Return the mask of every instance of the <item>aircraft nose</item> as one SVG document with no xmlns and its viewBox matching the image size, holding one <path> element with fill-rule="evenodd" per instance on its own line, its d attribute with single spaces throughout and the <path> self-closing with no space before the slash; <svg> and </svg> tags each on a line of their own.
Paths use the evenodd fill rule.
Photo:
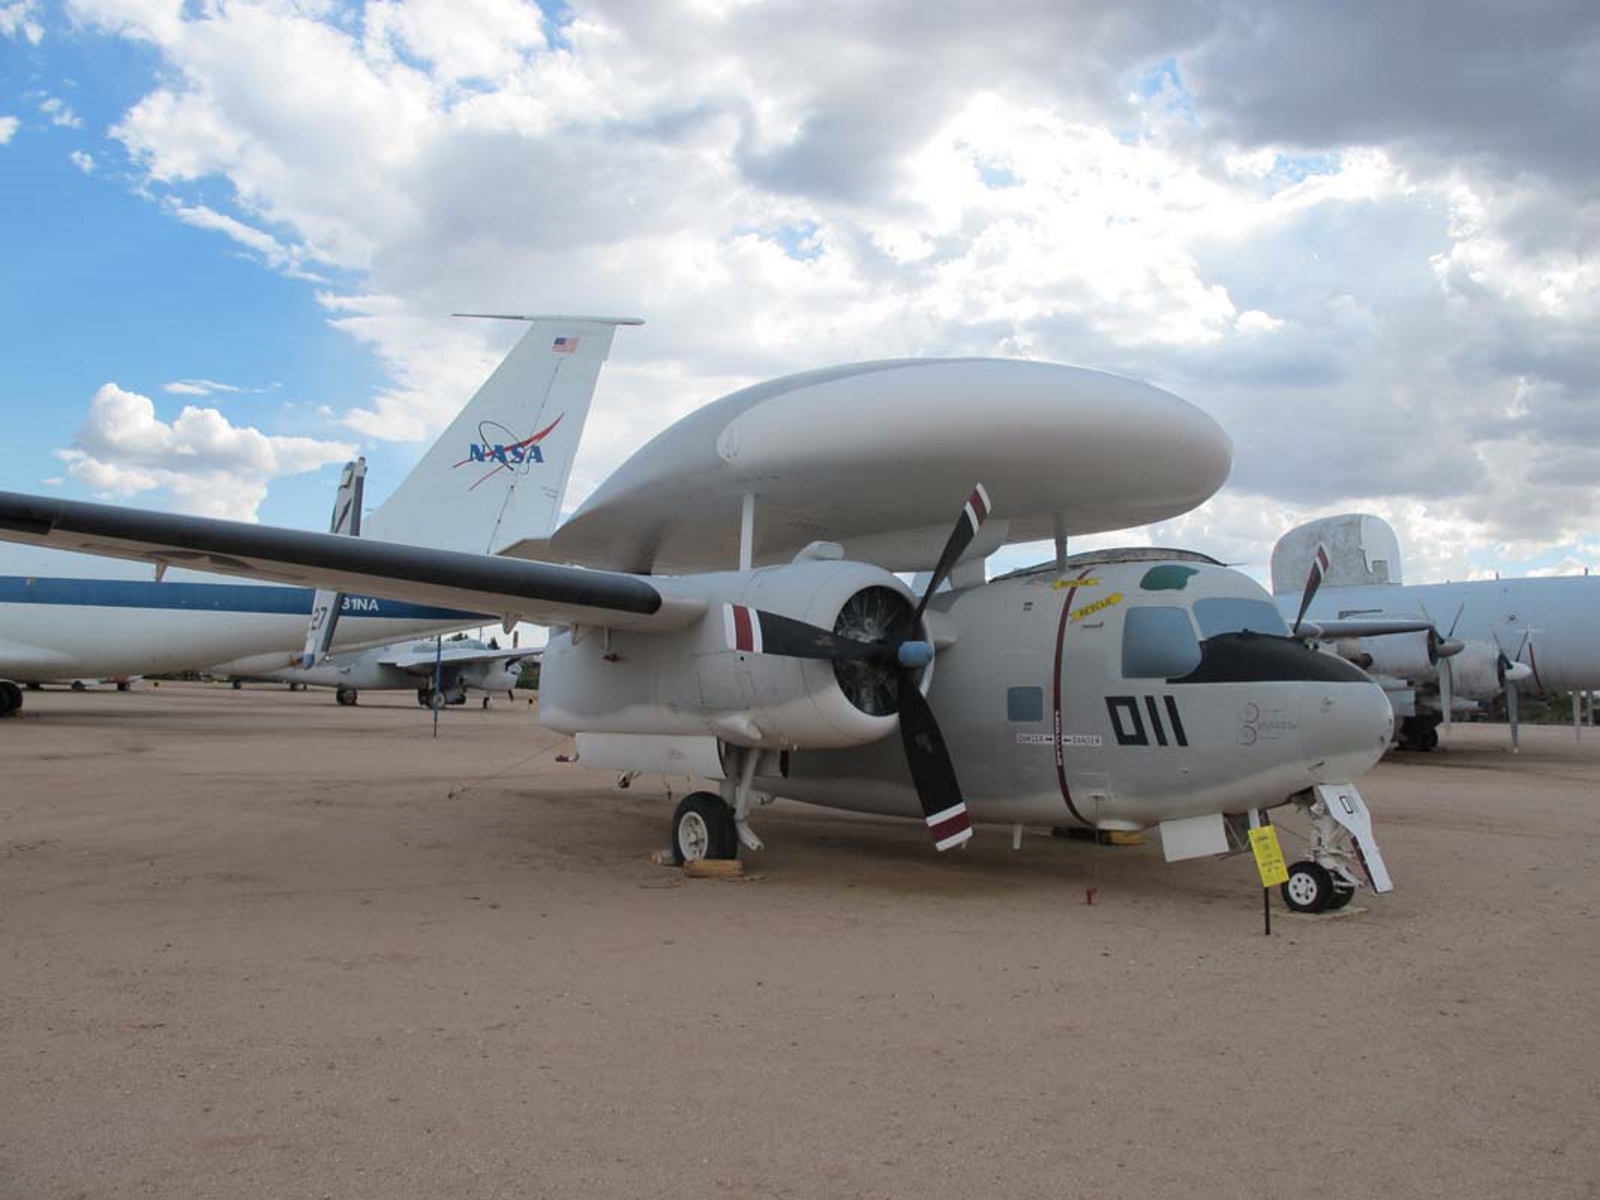
<svg viewBox="0 0 1600 1200">
<path fill-rule="evenodd" d="M 1326 684 L 1308 689 L 1302 708 L 1303 745 L 1311 774 L 1317 783 L 1347 782 L 1369 770 L 1385 754 L 1393 735 L 1393 710 L 1382 688 L 1372 682 Z"/>
</svg>

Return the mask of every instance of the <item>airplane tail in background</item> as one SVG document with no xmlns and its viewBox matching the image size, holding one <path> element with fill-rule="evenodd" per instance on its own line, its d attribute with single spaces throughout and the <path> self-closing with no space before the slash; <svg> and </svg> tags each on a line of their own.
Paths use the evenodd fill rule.
<svg viewBox="0 0 1600 1200">
<path fill-rule="evenodd" d="M 643 324 L 638 318 L 533 316 L 500 318 L 529 321 L 529 329 L 389 499 L 370 515 L 362 534 L 372 539 L 479 553 L 499 553 L 519 543 L 547 539 L 559 520 L 561 504 L 601 367 L 609 353 L 616 326 Z"/>
</svg>

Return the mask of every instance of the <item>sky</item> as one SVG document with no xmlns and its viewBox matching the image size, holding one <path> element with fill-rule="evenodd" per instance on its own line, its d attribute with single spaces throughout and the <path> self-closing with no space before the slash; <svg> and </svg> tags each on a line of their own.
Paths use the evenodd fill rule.
<svg viewBox="0 0 1600 1200">
<path fill-rule="evenodd" d="M 449 317 L 454 310 L 642 315 L 648 324 L 618 332 L 571 481 L 570 507 L 659 429 L 701 404 L 757 380 L 865 358 L 975 354 L 1048 360 L 1114 371 L 1168 388 L 1216 417 L 1235 443 L 1232 479 L 1206 506 L 1160 525 L 1073 545 L 1163 543 L 1201 550 L 1265 578 L 1273 541 L 1301 521 L 1345 511 L 1377 512 L 1397 528 L 1408 582 L 1570 572 L 1600 565 L 1600 15 L 1592 0 L 1504 3 L 1012 0 L 1008 3 L 586 0 L 538 5 L 512 0 L 63 0 L 0 0 L 0 487 L 322 529 L 342 462 L 369 456 L 369 498 L 382 499 L 498 360 L 518 330 Z M 1048 556 L 1035 547 L 1009 551 L 998 567 Z"/>
</svg>

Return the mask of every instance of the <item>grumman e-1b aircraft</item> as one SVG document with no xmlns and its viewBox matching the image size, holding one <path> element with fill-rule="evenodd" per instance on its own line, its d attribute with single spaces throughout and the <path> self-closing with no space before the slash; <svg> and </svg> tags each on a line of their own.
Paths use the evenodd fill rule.
<svg viewBox="0 0 1600 1200">
<path fill-rule="evenodd" d="M 508 547 L 529 561 L 0 493 L 0 537 L 158 561 L 169 555 L 229 573 L 395 596 L 554 626 L 542 663 L 541 721 L 573 736 L 585 764 L 705 779 L 676 809 L 671 834 L 680 860 L 759 849 L 755 811 L 774 796 L 923 820 L 940 850 L 965 844 L 975 823 L 1159 830 L 1169 860 L 1232 853 L 1270 810 L 1290 803 L 1310 812 L 1310 847 L 1284 887 L 1290 906 L 1313 911 L 1346 903 L 1359 884 L 1391 887 L 1355 779 L 1377 761 L 1390 741 L 1391 711 L 1383 692 L 1360 669 L 1291 638 L 1268 593 L 1248 578 L 1198 554 L 1144 550 L 1068 556 L 1068 537 L 1166 519 L 1199 504 L 1221 486 L 1232 462 L 1229 440 L 1209 417 L 1167 391 L 1095 371 L 1036 362 L 933 358 L 856 364 L 778 379 L 736 392 L 681 419 L 626 461 L 553 536 Z M 982 560 L 1004 543 L 1055 539 L 1055 562 L 987 582 Z M 932 570 L 917 595 L 894 572 Z"/>
</svg>

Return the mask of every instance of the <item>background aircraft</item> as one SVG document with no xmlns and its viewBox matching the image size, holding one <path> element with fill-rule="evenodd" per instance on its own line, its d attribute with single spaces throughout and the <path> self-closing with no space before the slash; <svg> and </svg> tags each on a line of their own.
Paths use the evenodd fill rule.
<svg viewBox="0 0 1600 1200">
<path fill-rule="evenodd" d="M 487 708 L 491 693 L 511 693 L 520 679 L 525 661 L 537 661 L 542 650 L 501 649 L 495 641 L 455 638 L 411 641 L 359 651 L 335 653 L 308 667 L 296 666 L 266 673 L 266 677 L 294 684 L 335 688 L 339 705 L 356 705 L 360 690 L 415 690 L 420 705 L 464 704 L 468 689 L 485 693 L 482 704 Z"/>
<path fill-rule="evenodd" d="M 1126 379 L 1052 364 L 989 360 L 905 360 L 826 369 L 746 388 L 688 415 L 636 453 L 547 541 L 547 552 L 586 566 L 562 566 L 0 493 L 0 537 L 149 558 L 189 545 L 229 572 L 392 594 L 554 625 L 541 670 L 541 721 L 576 738 L 580 758 L 595 765 L 702 777 L 718 789 L 688 794 L 673 815 L 673 844 L 679 857 L 726 857 L 761 844 L 748 822 L 753 807 L 778 795 L 857 810 L 921 817 L 940 850 L 965 843 L 977 821 L 1135 829 L 1160 824 L 1169 859 L 1236 851 L 1267 809 L 1293 803 L 1310 815 L 1309 857 L 1293 866 L 1286 898 L 1309 911 L 1345 902 L 1359 880 L 1390 887 L 1354 778 L 1387 748 L 1392 714 L 1383 693 L 1362 672 L 1291 637 L 1264 588 L 1202 556 L 1150 550 L 1068 558 L 1068 536 L 1166 518 L 1191 508 L 1218 489 L 1230 468 L 1230 443 L 1211 419 L 1171 394 Z M 1002 543 L 1055 535 L 1058 559 L 1043 571 L 983 583 L 981 559 Z M 890 570 L 934 569 L 920 599 Z M 1004 480 L 993 497 L 971 478 Z M 947 513 L 968 497 L 952 532 Z M 963 586 L 934 597 L 945 578 Z"/>
<path fill-rule="evenodd" d="M 240 584 L 182 567 L 223 570 L 227 565 L 181 544 L 152 557 L 157 573 L 110 570 L 106 560 L 43 550 L 12 550 L 7 564 L 21 573 L 0 576 L 0 716 L 22 707 L 21 683 L 153 674 L 231 664 L 236 673 L 258 673 L 298 662 L 315 603 L 329 604 L 332 593 L 260 582 Z M 388 500 L 365 519 L 364 535 L 416 545 L 489 554 L 548 533 L 554 527 L 601 366 L 608 355 L 616 326 L 640 323 L 634 318 L 529 317 L 530 328 Z M 338 597 L 336 643 L 346 647 L 389 643 L 407 636 L 483 625 L 486 613 L 349 591 Z"/>
<path fill-rule="evenodd" d="M 1327 559 L 1320 588 L 1305 612 L 1308 619 L 1335 631 L 1341 622 L 1423 622 L 1431 628 L 1400 635 L 1332 638 L 1336 651 L 1380 679 L 1388 691 L 1397 716 L 1396 736 L 1404 748 L 1431 749 L 1438 743 L 1438 726 L 1456 712 L 1476 710 L 1503 696 L 1511 718 L 1514 743 L 1519 696 L 1600 689 L 1600 637 L 1595 634 L 1594 614 L 1600 611 L 1600 578 L 1581 576 L 1504 579 L 1434 584 L 1404 584 L 1399 544 L 1391 526 L 1369 514 L 1344 514 L 1307 523 L 1282 536 L 1272 552 L 1273 593 L 1282 611 L 1292 620 L 1319 545 L 1326 547 Z"/>
</svg>

